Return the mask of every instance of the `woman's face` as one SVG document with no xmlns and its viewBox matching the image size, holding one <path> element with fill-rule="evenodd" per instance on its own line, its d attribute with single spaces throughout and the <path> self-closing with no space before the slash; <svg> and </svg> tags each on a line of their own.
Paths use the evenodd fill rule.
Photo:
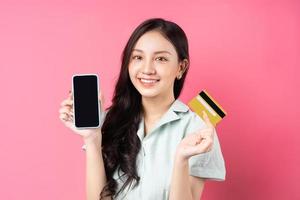
<svg viewBox="0 0 300 200">
<path fill-rule="evenodd" d="M 180 62 L 178 62 L 178 58 L 177 53 L 173 45 L 166 39 L 157 31 L 149 31 L 140 37 L 133 49 L 128 67 L 130 78 L 133 84 L 142 96 L 144 98 L 162 97 L 165 98 L 174 98 L 173 89 L 174 80 L 178 75 L 182 73 Z"/>
</svg>

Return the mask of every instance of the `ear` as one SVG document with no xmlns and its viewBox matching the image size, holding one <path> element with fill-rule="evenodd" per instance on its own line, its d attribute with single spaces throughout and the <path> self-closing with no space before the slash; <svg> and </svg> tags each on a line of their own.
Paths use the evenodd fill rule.
<svg viewBox="0 0 300 200">
<path fill-rule="evenodd" d="M 187 70 L 189 65 L 189 61 L 187 59 L 183 59 L 185 60 L 180 61 L 179 65 L 179 69 L 178 74 L 177 76 L 181 77 L 185 72 Z"/>
</svg>

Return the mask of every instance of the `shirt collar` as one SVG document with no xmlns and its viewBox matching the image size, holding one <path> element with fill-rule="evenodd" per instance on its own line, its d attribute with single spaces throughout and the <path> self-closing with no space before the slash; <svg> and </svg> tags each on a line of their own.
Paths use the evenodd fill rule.
<svg viewBox="0 0 300 200">
<path fill-rule="evenodd" d="M 170 107 L 168 111 L 164 114 L 157 124 L 153 130 L 155 130 L 155 128 L 157 128 L 165 124 L 175 120 L 180 119 L 182 115 L 178 113 L 183 113 L 188 111 L 189 110 L 188 106 L 181 102 L 180 100 L 176 99 Z"/>
<path fill-rule="evenodd" d="M 176 112 L 187 112 L 189 109 L 189 107 L 179 100 L 177 98 L 173 103 L 170 108 L 171 109 Z"/>
<path fill-rule="evenodd" d="M 152 129 L 150 134 L 151 134 L 163 125 L 173 121 L 177 120 L 181 118 L 181 114 L 178 113 L 184 113 L 188 111 L 189 109 L 189 107 L 179 100 L 177 98 L 172 104 L 168 110 L 161 118 Z M 139 125 L 138 133 L 137 133 L 140 139 L 143 140 L 144 136 L 144 118 L 143 115 L 141 121 Z"/>
</svg>

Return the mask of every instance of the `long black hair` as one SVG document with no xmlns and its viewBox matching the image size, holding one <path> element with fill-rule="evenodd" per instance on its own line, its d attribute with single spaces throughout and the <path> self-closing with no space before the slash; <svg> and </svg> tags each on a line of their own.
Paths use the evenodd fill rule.
<svg viewBox="0 0 300 200">
<path fill-rule="evenodd" d="M 172 43 L 176 50 L 179 62 L 185 59 L 189 60 L 188 43 L 187 38 L 184 32 L 176 23 L 159 18 L 152 18 L 141 23 L 134 31 L 130 37 L 123 51 L 121 60 L 122 62 L 120 71 L 113 95 L 112 104 L 109 108 L 102 126 L 102 152 L 104 163 L 107 182 L 100 195 L 100 199 L 105 196 L 112 196 L 116 195 L 130 185 L 136 180 L 135 187 L 139 182 L 140 178 L 137 173 L 136 164 L 136 158 L 141 146 L 137 133 L 138 128 L 142 115 L 141 95 L 134 86 L 131 81 L 129 75 L 128 68 L 133 48 L 140 37 L 147 32 L 155 30 L 161 33 L 166 39 Z M 175 79 L 173 91 L 175 99 L 178 98 L 182 90 L 188 67 L 187 68 L 180 79 Z M 116 170 L 121 170 L 126 178 L 124 183 L 120 190 L 117 193 L 117 183 L 113 176 Z"/>
</svg>

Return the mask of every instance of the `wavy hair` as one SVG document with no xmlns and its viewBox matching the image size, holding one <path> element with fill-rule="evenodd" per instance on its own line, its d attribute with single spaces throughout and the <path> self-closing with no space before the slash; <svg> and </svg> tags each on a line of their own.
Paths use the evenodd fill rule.
<svg viewBox="0 0 300 200">
<path fill-rule="evenodd" d="M 152 18 L 141 23 L 134 31 L 130 37 L 122 53 L 121 62 L 121 66 L 118 79 L 116 83 L 111 106 L 109 108 L 102 126 L 102 152 L 106 176 L 107 182 L 100 194 L 100 199 L 106 196 L 116 196 L 129 185 L 136 181 L 134 187 L 138 185 L 140 178 L 137 173 L 136 164 L 137 155 L 141 148 L 141 144 L 137 134 L 138 127 L 142 116 L 141 94 L 137 90 L 132 83 L 129 76 L 128 67 L 133 48 L 140 37 L 148 31 L 159 31 L 166 39 L 172 43 L 176 50 L 179 62 L 185 59 L 189 61 L 188 42 L 187 38 L 184 32 L 176 23 L 159 18 Z M 176 100 L 179 96 L 184 84 L 185 78 L 188 70 L 188 66 L 180 80 L 175 79 L 173 91 Z M 126 179 L 120 190 L 121 191 L 116 191 L 118 187 L 116 180 L 112 176 L 116 172 L 120 173 L 119 169 L 123 172 Z"/>
</svg>

